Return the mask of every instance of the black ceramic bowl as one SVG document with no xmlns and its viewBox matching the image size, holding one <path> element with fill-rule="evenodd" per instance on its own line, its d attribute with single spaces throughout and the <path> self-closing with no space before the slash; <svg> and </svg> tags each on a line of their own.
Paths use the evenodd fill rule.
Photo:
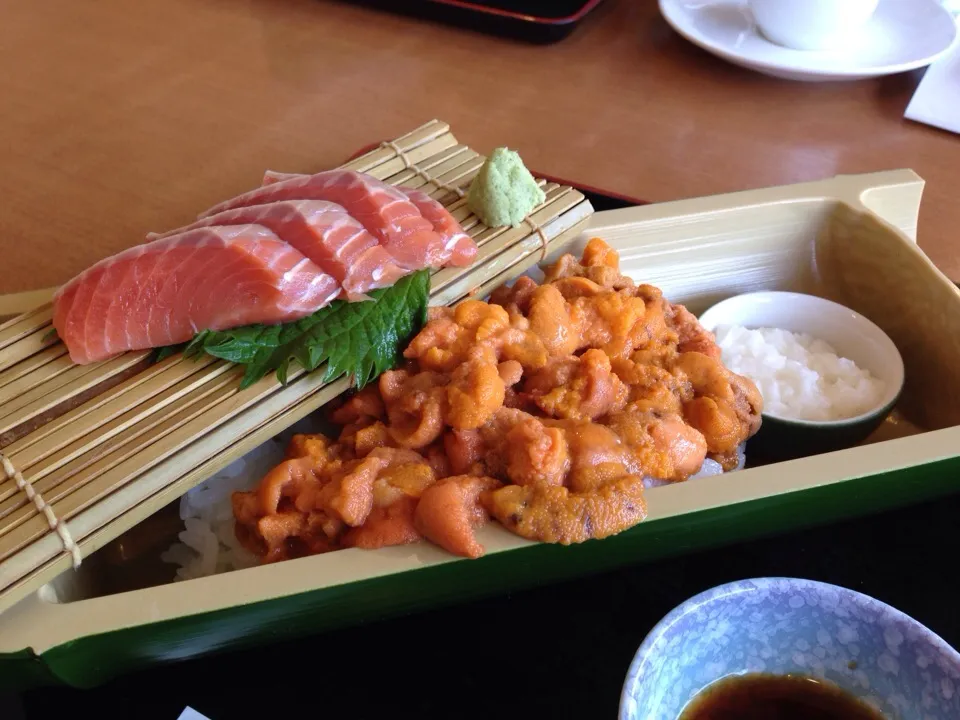
<svg viewBox="0 0 960 720">
<path fill-rule="evenodd" d="M 816 296 L 785 292 L 760 292 L 734 296 L 712 307 L 700 317 L 701 324 L 713 333 L 724 326 L 741 326 L 749 329 L 777 328 L 796 333 L 804 333 L 829 343 L 841 357 L 847 358 L 885 383 L 882 397 L 867 411 L 849 418 L 826 421 L 796 419 L 763 411 L 761 430 L 748 443 L 748 457 L 770 461 L 785 460 L 849 448 L 863 441 L 873 433 L 890 413 L 899 398 L 904 382 L 904 367 L 901 355 L 892 340 L 870 320 L 846 307 Z"/>
</svg>

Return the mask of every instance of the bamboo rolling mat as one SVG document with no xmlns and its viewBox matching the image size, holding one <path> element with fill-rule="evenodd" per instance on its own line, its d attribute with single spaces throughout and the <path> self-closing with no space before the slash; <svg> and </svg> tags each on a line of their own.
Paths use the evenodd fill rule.
<svg viewBox="0 0 960 720">
<path fill-rule="evenodd" d="M 71 363 L 63 344 L 52 335 L 50 303 L 0 324 L 0 537 L 0 612 L 225 466 L 349 388 L 347 379 L 324 383 L 322 369 L 311 374 L 292 367 L 285 387 L 271 375 L 240 391 L 243 368 L 207 356 L 195 361 L 176 355 L 154 364 L 150 352 L 133 352 L 85 367 Z M 430 304 L 447 306 L 473 294 L 482 294 L 529 269 L 548 251 L 581 233 L 593 208 L 574 188 L 538 180 L 547 198 L 520 227 L 486 227 L 466 208 L 465 191 L 486 158 L 456 140 L 446 123 L 435 120 L 342 166 L 399 185 L 423 190 L 445 205 L 479 245 L 478 258 L 471 267 L 441 269 L 432 275 Z"/>
</svg>

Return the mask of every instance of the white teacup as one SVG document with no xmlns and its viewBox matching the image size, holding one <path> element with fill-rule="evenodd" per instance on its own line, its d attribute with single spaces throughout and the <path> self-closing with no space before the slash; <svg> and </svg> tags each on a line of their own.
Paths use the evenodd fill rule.
<svg viewBox="0 0 960 720">
<path fill-rule="evenodd" d="M 819 50 L 836 48 L 848 39 L 873 16 L 880 0 L 748 0 L 756 23 L 762 33 L 771 41 L 790 48 L 804 50 Z"/>
</svg>

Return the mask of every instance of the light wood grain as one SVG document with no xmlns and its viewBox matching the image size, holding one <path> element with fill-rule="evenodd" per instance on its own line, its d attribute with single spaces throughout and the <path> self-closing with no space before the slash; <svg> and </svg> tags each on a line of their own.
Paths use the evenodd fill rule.
<svg viewBox="0 0 960 720">
<path fill-rule="evenodd" d="M 438 116 L 456 128 L 459 140 L 484 153 L 503 143 L 519 150 L 531 168 L 657 202 L 902 166 L 912 168 L 928 181 L 919 226 L 920 246 L 952 279 L 960 279 L 960 203 L 955 201 L 960 172 L 960 137 L 904 120 L 902 114 L 919 79 L 917 73 L 849 84 L 803 84 L 767 78 L 721 62 L 680 39 L 659 17 L 654 0 L 609 0 L 569 38 L 553 46 L 532 46 L 342 3 L 319 0 L 100 0 L 94 2 L 1 2 L 0 64 L 15 71 L 0 73 L 0 192 L 5 199 L 0 214 L 0 294 L 55 286 L 102 257 L 140 241 L 148 232 L 172 229 L 223 198 L 258 184 L 264 170 L 306 171 L 335 166 L 348 153 L 373 140 L 387 139 Z"/>
</svg>

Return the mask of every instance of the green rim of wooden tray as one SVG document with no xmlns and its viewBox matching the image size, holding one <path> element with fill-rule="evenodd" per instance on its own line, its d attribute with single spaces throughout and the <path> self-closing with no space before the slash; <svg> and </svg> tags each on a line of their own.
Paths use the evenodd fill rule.
<svg viewBox="0 0 960 720">
<path fill-rule="evenodd" d="M 478 560 L 465 560 L 247 605 L 78 638 L 37 655 L 30 650 L 0 655 L 0 688 L 18 690 L 50 684 L 64 684 L 81 688 L 92 687 L 138 668 L 317 633 L 537 586 L 694 551 L 896 508 L 957 492 L 960 456 L 922 465 L 756 500 L 643 523 L 615 537 L 574 546 L 536 545 L 519 552 L 498 553 Z"/>
</svg>

